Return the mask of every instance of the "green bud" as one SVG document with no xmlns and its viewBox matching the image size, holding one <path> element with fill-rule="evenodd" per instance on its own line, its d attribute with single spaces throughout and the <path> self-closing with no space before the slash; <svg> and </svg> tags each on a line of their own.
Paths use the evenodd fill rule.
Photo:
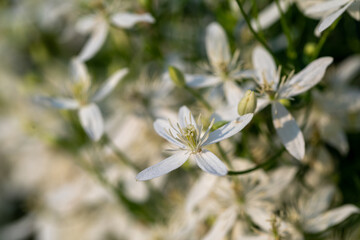
<svg viewBox="0 0 360 240">
<path fill-rule="evenodd" d="M 316 50 L 316 44 L 312 42 L 310 42 L 306 44 L 304 48 L 304 51 L 305 55 L 310 56 L 314 55 L 314 54 Z"/>
<path fill-rule="evenodd" d="M 175 67 L 171 66 L 168 67 L 170 77 L 176 86 L 180 87 L 184 87 L 185 85 L 185 79 L 183 74 L 180 70 Z"/>
<path fill-rule="evenodd" d="M 238 105 L 238 112 L 240 116 L 250 113 L 254 113 L 255 110 L 257 105 L 257 100 L 254 92 L 250 90 L 247 90 L 244 97 L 241 100 Z"/>
</svg>

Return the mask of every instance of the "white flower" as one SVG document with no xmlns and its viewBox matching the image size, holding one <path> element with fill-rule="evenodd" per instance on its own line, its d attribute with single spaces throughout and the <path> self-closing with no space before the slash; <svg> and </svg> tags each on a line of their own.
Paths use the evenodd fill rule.
<svg viewBox="0 0 360 240">
<path fill-rule="evenodd" d="M 305 14 L 312 15 L 322 15 L 322 18 L 315 30 L 315 35 L 318 36 L 325 30 L 338 18 L 346 11 L 354 18 L 360 22 L 360 0 L 330 0 L 324 1 L 318 0 L 317 3 L 305 10 Z"/>
<path fill-rule="evenodd" d="M 206 177 L 207 183 L 203 177 L 191 190 L 187 200 L 187 211 L 191 211 L 197 205 L 202 208 L 202 201 L 210 201 L 209 195 L 212 191 L 219 198 L 215 199 L 225 208 L 218 208 L 218 217 L 211 229 L 204 238 L 208 240 L 213 239 L 223 239 L 237 221 L 250 220 L 263 230 L 267 230 L 272 213 L 275 209 L 276 203 L 281 193 L 289 184 L 295 176 L 296 169 L 292 167 L 280 167 L 268 176 L 264 171 L 260 170 L 244 175 L 239 175 L 233 183 L 227 179 L 221 179 L 224 181 L 216 181 L 212 178 Z M 247 161 L 234 161 L 236 169 L 247 170 L 255 165 Z"/>
<path fill-rule="evenodd" d="M 90 34 L 90 37 L 82 49 L 78 56 L 79 60 L 86 61 L 92 58 L 100 49 L 104 43 L 106 39 L 109 29 L 110 23 L 120 28 L 132 28 L 135 24 L 139 22 L 143 22 L 154 23 L 154 18 L 148 13 L 140 14 L 136 14 L 125 12 L 119 12 L 112 14 L 108 17 L 101 13 L 90 15 L 85 16 L 78 20 L 75 26 L 78 32 L 83 33 Z"/>
<path fill-rule="evenodd" d="M 137 175 L 137 180 L 147 180 L 164 175 L 175 169 L 179 168 L 189 157 L 195 160 L 198 166 L 204 171 L 215 175 L 222 176 L 227 175 L 227 168 L 213 153 L 203 148 L 208 145 L 215 143 L 230 137 L 242 130 L 250 121 L 254 114 L 246 114 L 216 130 L 210 133 L 213 121 L 205 132 L 203 132 L 203 126 L 196 123 L 189 109 L 185 106 L 180 108 L 178 116 L 178 123 L 175 125 L 163 119 L 157 119 L 154 123 L 154 129 L 160 136 L 176 146 L 175 153 L 166 159 L 144 170 Z"/>
<path fill-rule="evenodd" d="M 302 231 L 309 233 L 318 233 L 323 231 L 333 226 L 338 224 L 346 219 L 351 215 L 356 213 L 359 214 L 360 210 L 356 206 L 349 204 L 344 205 L 330 210 L 327 210 L 329 207 L 333 198 L 335 191 L 334 187 L 330 185 L 325 186 L 319 186 L 310 196 L 307 194 L 302 194 L 297 206 L 293 209 L 289 209 L 288 213 L 288 217 L 295 225 L 299 226 Z"/>
<path fill-rule="evenodd" d="M 303 135 L 295 120 L 283 105 L 279 101 L 282 99 L 290 99 L 294 96 L 298 95 L 310 89 L 320 81 L 324 75 L 327 67 L 332 63 L 333 59 L 330 57 L 326 57 L 320 58 L 310 63 L 307 67 L 284 82 L 284 77 L 281 82 L 279 72 L 276 68 L 275 62 L 269 53 L 261 47 L 256 47 L 253 53 L 253 64 L 256 71 L 256 76 L 257 82 L 260 87 L 261 94 L 264 94 L 263 98 L 258 97 L 258 106 L 256 111 L 259 111 L 271 103 L 272 105 L 272 113 L 273 123 L 277 133 L 288 152 L 298 160 L 303 160 L 305 153 L 305 144 Z"/>
<path fill-rule="evenodd" d="M 241 70 L 241 67 L 239 63 L 239 56 L 240 52 L 236 51 L 233 56 L 231 56 L 229 44 L 224 30 L 221 25 L 215 22 L 211 22 L 207 27 L 205 40 L 206 50 L 210 65 L 209 69 L 212 74 L 210 75 L 195 74 L 197 75 L 185 74 L 186 81 L 188 86 L 196 88 L 200 88 L 218 85 L 222 85 L 227 102 L 231 103 L 234 95 L 238 95 L 242 96 L 242 91 L 233 80 L 244 78 L 251 77 L 252 71 L 248 70 Z"/>
<path fill-rule="evenodd" d="M 257 19 L 252 19 L 251 24 L 255 31 L 259 31 L 259 28 L 263 30 L 268 28 L 271 26 L 280 19 L 281 14 L 277 5 L 276 2 L 272 2 L 267 6 L 263 9 L 261 11 L 258 15 Z M 292 5 L 292 1 L 288 0 L 280 0 L 279 3 L 283 12 L 286 12 L 288 8 Z"/>
<path fill-rule="evenodd" d="M 81 124 L 88 136 L 94 141 L 98 141 L 103 134 L 104 130 L 103 118 L 96 102 L 100 101 L 110 94 L 110 93 L 116 86 L 121 79 L 127 74 L 128 70 L 125 68 L 117 71 L 109 77 L 101 87 L 93 94 L 90 93 L 91 82 L 85 65 L 79 59 L 73 59 L 71 64 L 72 68 L 72 85 L 71 87 L 73 98 L 61 98 L 39 97 L 37 99 L 40 103 L 45 104 L 58 109 L 77 109 L 80 121 Z"/>
</svg>

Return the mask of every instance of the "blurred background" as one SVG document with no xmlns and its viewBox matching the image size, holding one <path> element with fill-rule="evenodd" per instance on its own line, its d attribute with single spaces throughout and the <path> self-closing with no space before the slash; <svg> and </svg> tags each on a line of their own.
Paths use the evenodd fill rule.
<svg viewBox="0 0 360 240">
<path fill-rule="evenodd" d="M 154 132 L 152 125 L 154 120 L 160 116 L 175 117 L 179 106 L 188 105 L 196 116 L 203 111 L 201 103 L 196 102 L 192 95 L 163 78 L 168 66 L 173 65 L 187 73 L 202 73 L 207 59 L 204 41 L 206 26 L 216 20 L 226 32 L 232 53 L 239 48 L 243 69 L 250 69 L 252 49 L 259 44 L 250 31 L 240 12 L 235 0 L 180 0 L 176 1 L 156 0 L 123 1 L 107 0 L 26 0 L 1 0 L 0 5 L 0 210 L 0 239 L 8 240 L 35 239 L 202 239 L 213 225 L 217 215 L 213 212 L 200 217 L 201 211 L 195 216 L 184 216 L 183 208 L 190 190 L 201 176 L 200 170 L 189 163 L 168 175 L 148 182 L 137 182 L 134 177 L 141 170 L 165 158 L 166 142 Z M 360 207 L 360 36 L 360 23 L 347 14 L 343 14 L 336 27 L 326 32 L 326 38 L 315 37 L 314 30 L 319 20 L 304 15 L 302 4 L 289 2 L 284 14 L 292 36 L 295 56 L 288 52 L 288 46 L 280 20 L 260 31 L 281 63 L 286 74 L 303 69 L 314 57 L 331 56 L 335 59 L 325 77 L 312 91 L 295 98 L 288 107 L 300 125 L 304 124 L 307 151 L 305 164 L 297 165 L 296 179 L 315 189 L 324 182 L 332 184 L 337 190 L 331 205 L 350 204 Z M 37 103 L 36 96 L 69 96 L 69 85 L 71 81 L 70 60 L 78 55 L 90 36 L 78 30 L 79 21 L 82 17 L 100 12 L 107 16 L 116 12 L 149 13 L 156 20 L 152 23 L 140 22 L 130 28 L 120 28 L 110 24 L 108 34 L 102 48 L 86 63 L 94 88 L 100 86 L 114 71 L 126 67 L 130 71 L 109 96 L 99 104 L 105 123 L 106 140 L 94 142 L 89 139 L 79 122 L 76 111 L 52 109 Z M 273 150 L 267 137 L 276 135 L 271 123 L 271 113 L 268 109 L 255 116 L 245 135 L 223 144 L 225 149 L 232 156 L 251 159 L 254 164 L 262 163 Z M 305 235 L 304 239 L 359 239 L 360 215 L 353 215 L 329 234 Z M 273 1 L 243 1 L 244 9 L 254 18 Z M 279 158 L 281 163 L 294 164 L 289 154 L 285 152 Z M 276 168 L 276 164 L 264 169 L 265 173 Z M 325 42 L 316 52 L 320 39 Z M 202 89 L 199 93 L 206 95 L 210 91 Z M 297 188 L 295 182 L 287 191 Z M 309 107 L 310 115 L 304 114 Z M 275 148 L 280 144 L 274 140 Z"/>
</svg>

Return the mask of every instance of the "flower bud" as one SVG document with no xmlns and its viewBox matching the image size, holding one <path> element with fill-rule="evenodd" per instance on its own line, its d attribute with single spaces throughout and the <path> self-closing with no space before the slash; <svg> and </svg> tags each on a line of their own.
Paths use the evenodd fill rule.
<svg viewBox="0 0 360 240">
<path fill-rule="evenodd" d="M 244 97 L 241 100 L 238 105 L 238 112 L 240 116 L 250 113 L 254 113 L 255 110 L 257 105 L 257 100 L 254 92 L 250 90 L 247 90 Z"/>
<path fill-rule="evenodd" d="M 185 85 L 185 79 L 183 74 L 180 70 L 175 67 L 171 66 L 170 65 L 168 69 L 170 77 L 176 86 L 180 87 L 184 87 Z"/>
</svg>

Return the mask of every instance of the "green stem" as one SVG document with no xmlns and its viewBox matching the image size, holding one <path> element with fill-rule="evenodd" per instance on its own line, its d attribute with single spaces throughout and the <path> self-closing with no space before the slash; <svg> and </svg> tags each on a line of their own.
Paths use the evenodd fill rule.
<svg viewBox="0 0 360 240">
<path fill-rule="evenodd" d="M 314 54 L 312 56 L 311 61 L 316 59 L 319 56 L 320 52 L 326 41 L 331 32 L 334 30 L 341 18 L 340 16 L 330 27 L 330 28 L 325 31 L 322 35 L 318 42 L 314 51 Z"/>
<path fill-rule="evenodd" d="M 293 40 L 291 36 L 291 33 L 288 25 L 283 11 L 279 2 L 279 0 L 275 0 L 276 4 L 280 14 L 280 19 L 281 25 L 287 39 L 288 45 L 287 54 L 290 59 L 296 59 L 297 55 L 297 54 L 294 47 Z"/>
<path fill-rule="evenodd" d="M 231 162 L 227 156 L 225 152 L 221 146 L 219 142 L 217 143 L 216 144 L 217 148 L 221 156 L 226 163 L 232 168 L 232 166 Z"/>
<path fill-rule="evenodd" d="M 125 164 L 130 167 L 131 167 L 137 171 L 138 171 L 142 170 L 132 162 L 124 153 L 120 150 L 119 149 L 112 140 L 106 133 L 103 137 L 104 141 L 103 145 L 104 144 L 110 147 L 114 154 Z"/>
<path fill-rule="evenodd" d="M 230 171 L 229 170 L 228 175 L 241 175 L 245 174 L 250 173 L 261 168 L 263 168 L 273 163 L 285 150 L 285 149 L 283 146 L 281 149 L 265 162 L 254 167 L 246 170 L 240 171 Z"/>
<path fill-rule="evenodd" d="M 211 112 L 213 111 L 213 109 L 209 103 L 203 98 L 201 94 L 198 93 L 198 92 L 191 88 L 187 86 L 184 86 L 184 89 L 188 91 L 190 93 L 198 100 Z"/>
<path fill-rule="evenodd" d="M 251 24 L 251 22 L 249 18 L 245 12 L 245 11 L 240 0 L 236 0 L 236 1 L 243 16 L 250 30 L 254 36 L 262 45 L 273 57 L 275 61 L 279 64 L 278 60 L 277 59 L 272 51 L 266 42 L 254 29 Z"/>
</svg>

